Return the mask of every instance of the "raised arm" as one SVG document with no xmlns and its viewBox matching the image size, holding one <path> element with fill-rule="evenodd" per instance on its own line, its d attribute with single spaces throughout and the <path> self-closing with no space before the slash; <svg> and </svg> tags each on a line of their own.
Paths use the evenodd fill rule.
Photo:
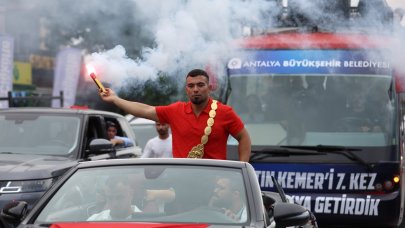
<svg viewBox="0 0 405 228">
<path fill-rule="evenodd" d="M 154 106 L 152 106 L 138 102 L 134 102 L 123 99 L 117 96 L 113 90 L 107 87 L 105 92 L 100 91 L 100 96 L 103 101 L 114 104 L 125 112 L 133 115 L 137 117 L 140 117 L 156 121 L 158 122 L 159 120 Z"/>
</svg>

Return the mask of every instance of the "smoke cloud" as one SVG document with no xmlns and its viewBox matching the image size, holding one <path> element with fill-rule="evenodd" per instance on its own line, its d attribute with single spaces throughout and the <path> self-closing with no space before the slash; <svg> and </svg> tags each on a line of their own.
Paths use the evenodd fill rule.
<svg viewBox="0 0 405 228">
<path fill-rule="evenodd" d="M 236 49 L 231 40 L 242 36 L 242 25 L 252 25 L 261 30 L 276 24 L 268 17 L 280 13 L 280 2 L 261 0 L 254 1 L 230 0 L 213 1 L 209 0 L 194 0 L 190 1 L 180 0 L 170 0 L 166 1 L 154 0 L 133 0 L 134 7 L 133 14 L 137 24 L 140 24 L 139 32 L 152 36 L 153 45 L 140 47 L 140 58 L 131 59 L 126 54 L 125 48 L 119 44 L 108 50 L 92 53 L 85 57 L 88 64 L 96 65 L 101 79 L 109 82 L 115 87 L 121 87 L 121 82 L 133 77 L 143 80 L 156 77 L 160 71 L 183 79 L 186 72 L 194 68 L 204 68 L 208 63 L 226 61 Z M 330 1 L 304 1 L 296 0 L 289 3 L 294 10 L 298 8 L 313 24 L 339 20 L 344 12 L 336 13 Z M 363 23 L 370 25 L 374 24 L 377 29 L 381 26 L 381 18 L 375 16 L 375 11 L 369 9 Z M 387 57 L 397 61 L 398 48 L 403 51 L 403 47 L 395 47 L 393 52 L 387 53 Z M 401 26 L 395 29 L 403 29 Z"/>
<path fill-rule="evenodd" d="M 209 63 L 224 60 L 231 56 L 235 48 L 232 44 L 232 40 L 242 36 L 242 25 L 251 25 L 262 31 L 278 22 L 271 19 L 280 13 L 281 5 L 287 2 L 292 9 L 298 9 L 313 23 L 328 24 L 329 21 L 338 21 L 342 13 L 332 6 L 345 1 L 327 0 L 223 0 L 219 1 L 211 0 L 121 0 L 111 1 L 89 0 L 14 0 L 7 19 L 12 25 L 8 26 L 8 30 L 26 31 L 27 39 L 21 38 L 22 48 L 26 48 L 30 51 L 36 51 L 39 42 L 54 46 L 65 45 L 76 47 L 87 50 L 86 61 L 92 64 L 98 65 L 99 77 L 103 80 L 107 80 L 118 87 L 124 79 L 133 77 L 141 79 L 153 78 L 160 72 L 183 78 L 185 73 L 193 68 L 204 67 Z M 399 42 L 393 46 L 391 58 L 398 61 L 404 58 L 396 53 L 404 53 L 404 42 Z M 378 27 L 381 21 L 375 14 L 380 8 L 368 11 L 365 21 Z M 42 24 L 39 39 L 33 35 L 39 32 L 30 30 L 35 22 L 34 17 L 39 17 Z M 90 44 L 95 43 L 93 37 L 105 37 L 103 45 L 93 48 L 88 48 L 85 43 Z M 392 8 L 405 8 L 405 2 L 401 0 L 386 0 Z M 404 30 L 405 18 L 400 22 L 402 26 L 395 27 L 397 36 Z M 46 30 L 52 24 L 58 34 L 52 34 Z M 70 41 L 67 45 L 54 37 L 63 37 Z M 22 8 L 22 12 L 14 11 L 18 6 Z M 371 2 L 375 0 L 360 0 L 360 2 Z M 135 57 L 134 50 L 138 53 Z"/>
<path fill-rule="evenodd" d="M 96 65 L 103 80 L 107 80 L 115 86 L 119 87 L 124 78 L 135 77 L 139 79 L 147 79 L 156 77 L 159 72 L 164 72 L 169 75 L 176 75 L 184 78 L 184 74 L 194 68 L 203 68 L 209 63 L 222 61 L 228 58 L 234 50 L 232 40 L 241 35 L 241 27 L 242 23 L 251 24 L 270 24 L 269 18 L 265 16 L 269 9 L 275 8 L 275 2 L 262 0 L 255 1 L 229 0 L 214 1 L 198 0 L 189 1 L 179 0 L 160 1 L 156 0 L 135 0 L 134 18 L 142 24 L 140 29 L 153 36 L 154 46 L 142 47 L 139 59 L 131 59 L 126 56 L 124 46 L 118 45 L 110 50 L 90 54 L 85 58 L 88 64 Z"/>
</svg>

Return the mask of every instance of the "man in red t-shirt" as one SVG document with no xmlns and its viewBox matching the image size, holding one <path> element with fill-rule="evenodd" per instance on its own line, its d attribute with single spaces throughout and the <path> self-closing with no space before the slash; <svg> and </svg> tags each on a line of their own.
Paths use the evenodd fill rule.
<svg viewBox="0 0 405 228">
<path fill-rule="evenodd" d="M 213 159 L 226 159 L 226 147 L 228 136 L 231 135 L 239 142 L 238 146 L 239 160 L 248 162 L 250 157 L 251 149 L 251 142 L 250 137 L 241 120 L 231 107 L 216 101 L 210 97 L 211 86 L 209 83 L 209 76 L 204 70 L 198 69 L 194 69 L 187 74 L 186 79 L 186 91 L 189 101 L 187 102 L 178 102 L 165 106 L 151 106 L 143 103 L 127 101 L 117 96 L 111 89 L 107 88 L 105 92 L 100 91 L 100 95 L 103 100 L 114 104 L 126 112 L 135 116 L 150 119 L 162 123 L 168 123 L 171 127 L 172 133 L 173 157 L 177 158 L 194 157 L 199 157 Z"/>
</svg>

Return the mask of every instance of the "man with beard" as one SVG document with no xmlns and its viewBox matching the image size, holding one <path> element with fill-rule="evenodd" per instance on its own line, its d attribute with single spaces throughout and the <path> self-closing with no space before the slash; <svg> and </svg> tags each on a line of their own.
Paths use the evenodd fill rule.
<svg viewBox="0 0 405 228">
<path fill-rule="evenodd" d="M 222 176 L 217 179 L 214 189 L 213 194 L 209 202 L 209 206 L 220 208 L 223 212 L 226 215 L 232 219 L 239 222 L 245 222 L 247 219 L 247 212 L 245 200 L 245 195 L 243 186 L 241 181 L 239 181 L 235 174 L 227 176 Z"/>
<path fill-rule="evenodd" d="M 169 125 L 167 124 L 162 124 L 158 122 L 156 122 L 155 126 L 158 134 L 159 135 L 149 140 L 146 144 L 142 154 L 141 158 L 168 158 L 173 157 L 172 152 L 172 137 L 169 131 Z"/>
<path fill-rule="evenodd" d="M 153 120 L 157 122 L 169 124 L 172 132 L 173 158 L 187 158 L 226 159 L 226 152 L 228 136 L 232 135 L 238 142 L 239 161 L 249 161 L 251 150 L 251 144 L 250 137 L 242 121 L 232 108 L 215 100 L 210 97 L 210 91 L 213 87 L 209 83 L 209 76 L 204 70 L 198 69 L 194 69 L 189 72 L 186 77 L 186 85 L 185 89 L 189 100 L 188 102 L 178 102 L 165 106 L 151 106 L 143 103 L 127 101 L 117 96 L 111 89 L 107 88 L 105 92 L 100 90 L 100 95 L 103 100 L 114 104 L 126 112 L 135 116 Z"/>
</svg>

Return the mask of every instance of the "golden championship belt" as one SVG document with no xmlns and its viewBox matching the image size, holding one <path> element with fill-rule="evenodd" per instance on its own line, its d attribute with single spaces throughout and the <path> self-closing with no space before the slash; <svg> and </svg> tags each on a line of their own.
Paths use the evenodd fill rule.
<svg viewBox="0 0 405 228">
<path fill-rule="evenodd" d="M 207 126 L 204 130 L 204 134 L 201 138 L 201 143 L 193 147 L 189 152 L 187 157 L 190 158 L 195 158 L 195 159 L 199 158 L 203 158 L 204 152 L 204 146 L 208 141 L 208 137 L 211 133 L 213 124 L 214 124 L 214 119 L 216 115 L 217 104 L 217 100 L 213 100 L 212 104 L 211 105 L 211 109 L 209 113 L 209 117 L 207 121 Z"/>
<path fill-rule="evenodd" d="M 188 158 L 202 158 L 204 154 L 204 146 L 203 144 L 199 144 L 196 146 L 194 146 L 188 154 Z"/>
</svg>

